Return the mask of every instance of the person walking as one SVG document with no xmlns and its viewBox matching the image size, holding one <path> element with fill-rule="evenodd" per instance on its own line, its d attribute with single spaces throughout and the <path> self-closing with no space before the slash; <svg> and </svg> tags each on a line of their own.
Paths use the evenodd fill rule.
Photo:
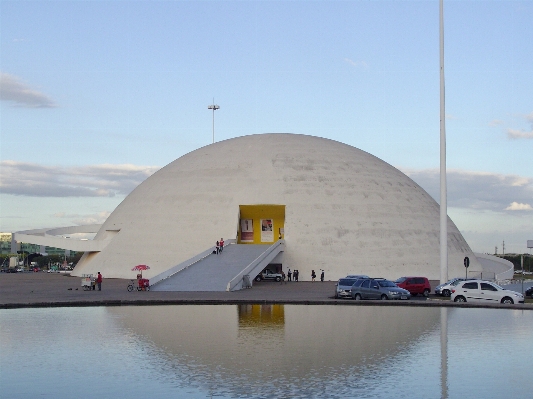
<svg viewBox="0 0 533 399">
<path fill-rule="evenodd" d="M 290 269 L 289 267 L 287 275 L 289 283 L 291 281 L 292 273 Z"/>
<path fill-rule="evenodd" d="M 286 276 L 284 271 L 281 272 L 282 276 L 282 279 L 280 280 L 280 284 L 283 284 L 285 281 Z"/>
<path fill-rule="evenodd" d="M 293 279 L 296 283 L 298 280 L 299 272 L 296 268 L 293 273 Z"/>
<path fill-rule="evenodd" d="M 224 246 L 224 242 L 223 238 L 221 238 L 219 244 L 220 247 L 219 252 L 221 253 L 223 250 Z"/>
<path fill-rule="evenodd" d="M 220 245 L 218 239 L 216 242 L 215 254 L 217 254 L 218 255 L 220 251 Z"/>
<path fill-rule="evenodd" d="M 321 274 L 320 279 L 322 283 L 324 281 L 325 273 L 323 269 L 321 269 Z"/>
<path fill-rule="evenodd" d="M 312 270 L 311 274 L 312 282 L 314 282 L 316 278 L 316 274 L 314 270 Z"/>
<path fill-rule="evenodd" d="M 103 278 L 102 274 L 99 272 L 98 271 L 96 282 L 98 286 L 98 291 L 101 291 L 101 287 Z"/>
</svg>

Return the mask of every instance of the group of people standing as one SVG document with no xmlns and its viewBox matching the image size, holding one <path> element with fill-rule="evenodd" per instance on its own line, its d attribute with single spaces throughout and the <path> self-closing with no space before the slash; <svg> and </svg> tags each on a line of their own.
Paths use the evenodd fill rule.
<svg viewBox="0 0 533 399">
<path fill-rule="evenodd" d="M 287 274 L 287 281 L 298 281 L 299 273 L 299 271 L 295 269 L 293 272 L 289 267 Z M 325 271 L 321 268 L 320 280 L 323 282 L 325 278 Z M 314 282 L 316 278 L 316 274 L 314 270 L 312 270 L 311 273 L 311 281 Z M 285 281 L 286 276 L 284 270 L 280 273 L 282 274 L 282 278 L 281 282 Z"/>
<path fill-rule="evenodd" d="M 314 270 L 312 270 L 311 273 L 311 278 L 312 282 L 314 282 L 316 278 L 316 274 Z M 321 269 L 320 281 L 321 280 L 323 282 L 325 277 L 325 273 L 323 269 Z"/>
<path fill-rule="evenodd" d="M 287 278 L 290 283 L 290 281 L 294 281 L 296 282 L 298 281 L 299 271 L 295 269 L 296 270 L 292 271 L 291 270 L 289 267 L 287 274 Z M 284 272 L 281 273 L 284 274 Z"/>
<path fill-rule="evenodd" d="M 216 241 L 216 244 L 215 253 L 218 254 L 222 253 L 224 246 L 224 241 L 222 237 L 220 240 L 221 241 Z"/>
</svg>

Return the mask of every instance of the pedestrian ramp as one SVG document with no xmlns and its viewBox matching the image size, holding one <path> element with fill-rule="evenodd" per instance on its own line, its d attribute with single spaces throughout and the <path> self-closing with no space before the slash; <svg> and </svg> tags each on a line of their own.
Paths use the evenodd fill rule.
<svg viewBox="0 0 533 399">
<path fill-rule="evenodd" d="M 263 270 L 278 254 L 284 250 L 284 240 L 280 240 L 272 245 L 236 244 L 230 244 L 224 247 L 222 253 L 216 254 L 210 249 L 160 275 L 150 279 L 150 290 L 155 291 L 232 291 L 251 287 L 253 283 L 253 278 Z"/>
</svg>

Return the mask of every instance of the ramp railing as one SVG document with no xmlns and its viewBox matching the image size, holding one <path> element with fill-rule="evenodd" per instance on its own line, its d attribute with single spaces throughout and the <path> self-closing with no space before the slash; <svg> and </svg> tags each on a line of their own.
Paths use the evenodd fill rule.
<svg viewBox="0 0 533 399">
<path fill-rule="evenodd" d="M 267 263 L 274 259 L 276 255 L 284 250 L 285 241 L 281 239 L 276 242 L 270 246 L 254 260 L 241 271 L 231 280 L 229 281 L 227 286 L 226 291 L 230 291 L 237 290 L 242 288 L 243 280 L 244 276 L 252 274 L 253 270 L 264 263 Z"/>
<path fill-rule="evenodd" d="M 208 249 L 189 259 L 155 276 L 150 278 L 150 285 L 152 286 L 192 266 L 206 257 L 213 253 L 216 247 L 214 246 Z M 225 241 L 225 245 L 234 244 L 236 243 L 236 239 L 229 239 Z"/>
</svg>

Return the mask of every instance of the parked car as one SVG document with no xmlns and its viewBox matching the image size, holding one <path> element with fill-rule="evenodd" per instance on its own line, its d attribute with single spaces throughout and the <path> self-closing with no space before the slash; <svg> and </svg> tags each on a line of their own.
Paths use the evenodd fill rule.
<svg viewBox="0 0 533 399">
<path fill-rule="evenodd" d="M 269 269 L 264 269 L 262 272 L 255 277 L 255 281 L 268 280 L 273 280 L 278 282 L 282 280 L 283 277 L 281 273 L 276 273 L 272 271 Z"/>
<path fill-rule="evenodd" d="M 505 289 L 498 285 L 492 282 L 483 280 L 468 280 L 459 283 L 452 291 L 451 299 L 455 302 L 466 302 L 489 303 L 502 303 L 507 304 L 524 303 L 524 297 L 521 293 Z"/>
<path fill-rule="evenodd" d="M 358 279 L 352 286 L 350 292 L 351 298 L 355 300 L 368 299 L 379 299 L 383 300 L 398 299 L 410 299 L 411 295 L 410 292 L 397 286 L 394 282 L 384 279 L 376 279 L 366 278 L 364 279 Z"/>
<path fill-rule="evenodd" d="M 349 298 L 351 297 L 350 290 L 352 286 L 357 280 L 357 278 L 340 278 L 336 284 L 335 293 L 335 297 L 336 299 L 341 298 Z"/>
<path fill-rule="evenodd" d="M 395 281 L 396 285 L 401 288 L 405 289 L 410 292 L 412 296 L 417 296 L 415 295 L 421 294 L 428 298 L 431 291 L 431 287 L 429 281 L 426 277 L 401 277 Z"/>
<path fill-rule="evenodd" d="M 525 292 L 525 295 L 526 297 L 529 296 L 533 299 L 533 286 L 529 287 Z"/>
<path fill-rule="evenodd" d="M 447 282 L 439 285 L 435 288 L 435 294 L 438 295 L 448 297 L 452 296 L 451 295 L 451 291 L 456 285 L 462 281 L 465 281 L 465 278 L 453 278 Z"/>
</svg>

